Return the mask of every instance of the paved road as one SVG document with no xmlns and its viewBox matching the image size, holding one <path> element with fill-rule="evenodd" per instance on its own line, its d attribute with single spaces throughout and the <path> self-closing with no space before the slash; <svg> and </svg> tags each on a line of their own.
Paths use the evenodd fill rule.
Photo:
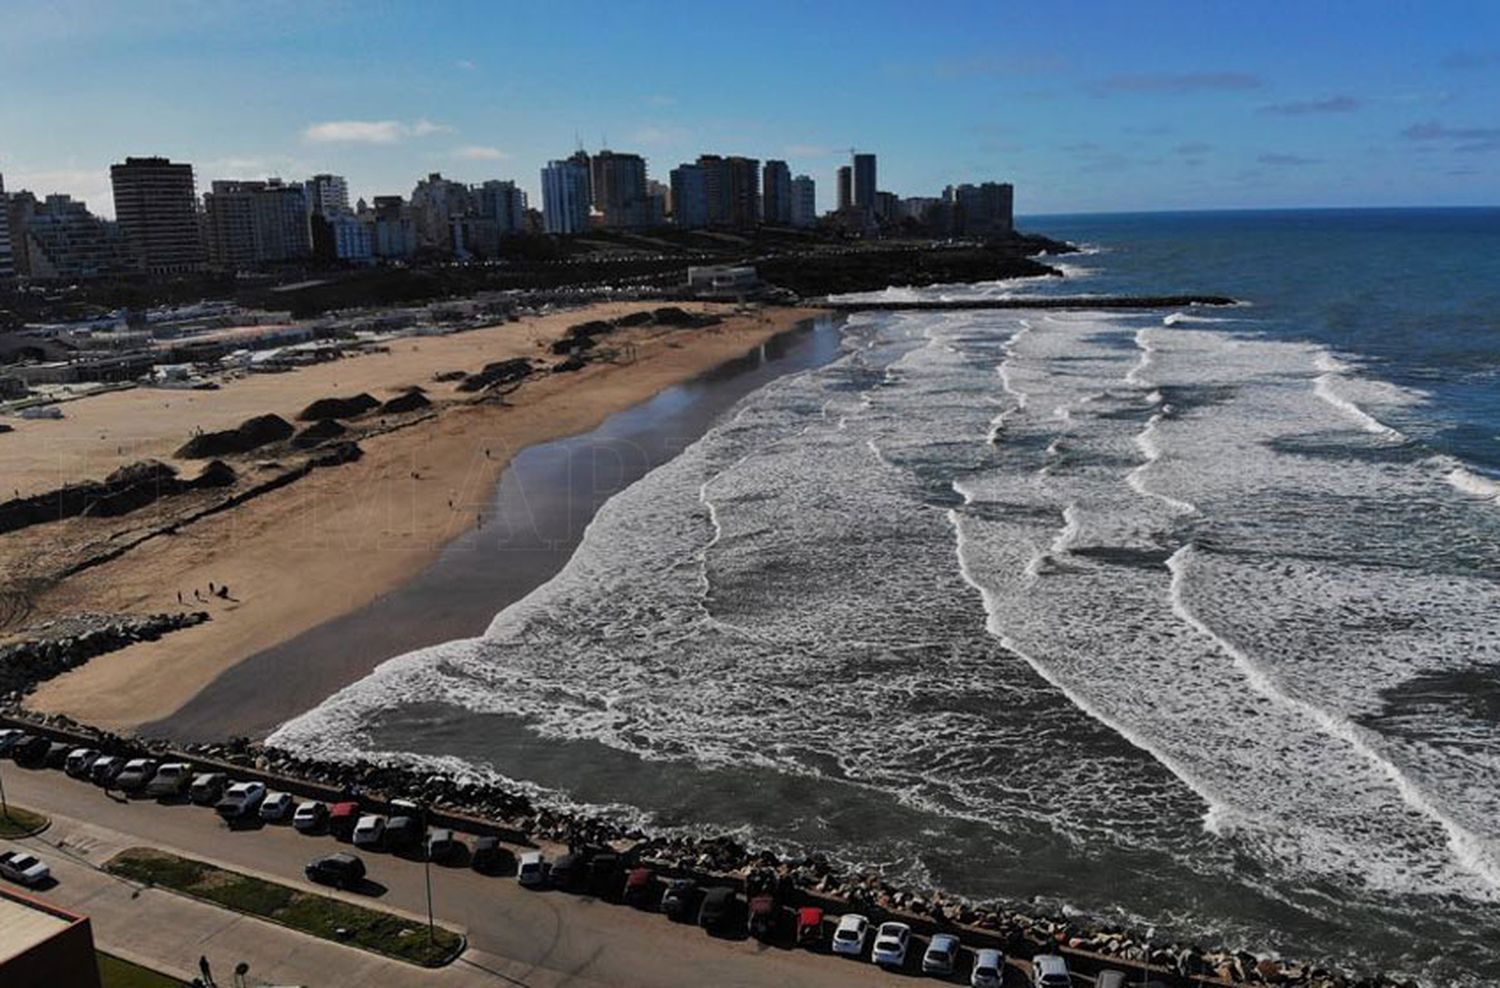
<svg viewBox="0 0 1500 988">
<path fill-rule="evenodd" d="M 867 962 L 763 945 L 753 940 L 720 939 L 657 915 L 584 897 L 520 889 L 513 879 L 484 877 L 467 869 L 432 867 L 435 909 L 439 922 L 467 933 L 471 949 L 453 967 L 429 973 L 154 890 L 134 899 L 122 882 L 90 870 L 126 845 L 137 844 L 171 850 L 307 888 L 300 869 L 311 858 L 341 847 L 330 837 L 308 837 L 285 825 L 230 831 L 209 808 L 142 801 L 122 802 L 57 771 L 27 771 L 8 761 L 1 765 L 8 797 L 17 804 L 48 813 L 55 824 L 31 846 L 45 855 L 61 882 L 45 896 L 94 916 L 96 938 L 102 946 L 179 973 L 188 973 L 207 942 L 227 959 L 242 945 L 255 944 L 260 951 L 251 967 L 262 976 L 312 986 L 494 984 L 549 986 L 694 986 L 823 986 L 859 988 L 913 984 L 913 975 L 884 973 Z M 386 889 L 373 903 L 394 911 L 426 916 L 423 865 L 379 853 L 364 855 L 371 879 Z M 61 852 L 35 844 L 38 840 L 62 845 Z M 346 895 L 350 900 L 372 903 L 368 896 Z M 172 932 L 175 924 L 189 924 L 180 936 Z"/>
</svg>

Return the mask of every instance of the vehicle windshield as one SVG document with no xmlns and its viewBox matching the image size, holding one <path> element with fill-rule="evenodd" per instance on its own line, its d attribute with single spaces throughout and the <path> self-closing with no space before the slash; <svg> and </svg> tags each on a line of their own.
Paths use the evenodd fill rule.
<svg viewBox="0 0 1500 988">
<path fill-rule="evenodd" d="M 996 976 L 998 972 L 996 968 L 985 966 L 976 967 L 974 973 L 982 977 L 991 978 Z"/>
<path fill-rule="evenodd" d="M 842 940 L 852 940 L 856 938 L 856 934 L 854 930 L 850 929 L 839 929 L 836 934 L 836 938 Z"/>
</svg>

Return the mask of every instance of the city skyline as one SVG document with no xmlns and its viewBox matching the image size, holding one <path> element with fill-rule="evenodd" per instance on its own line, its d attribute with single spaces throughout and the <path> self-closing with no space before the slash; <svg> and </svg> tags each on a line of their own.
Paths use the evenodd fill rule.
<svg viewBox="0 0 1500 988">
<path fill-rule="evenodd" d="M 420 176 L 436 171 L 464 183 L 510 178 L 539 203 L 541 167 L 582 145 L 640 154 L 656 182 L 704 152 L 779 160 L 816 180 L 819 212 L 833 208 L 837 173 L 851 146 L 879 151 L 882 188 L 903 196 L 928 195 L 950 183 L 1003 179 L 1023 190 L 1020 213 L 1305 206 L 1481 204 L 1500 200 L 1500 50 L 1474 41 L 1500 36 L 1500 12 L 1488 5 L 1450 2 L 1360 18 L 1353 5 L 1328 4 L 1313 11 L 1276 3 L 1233 12 L 1161 2 L 1123 12 L 1071 3 L 1042 10 L 951 4 L 919 13 L 900 5 L 874 5 L 862 24 L 848 24 L 833 11 L 770 4 L 753 24 L 701 23 L 679 5 L 593 10 L 587 32 L 559 32 L 544 7 L 515 9 L 493 23 L 466 4 L 446 7 L 444 24 L 465 23 L 462 33 L 427 30 L 421 9 L 401 4 L 375 15 L 336 5 L 285 18 L 277 5 L 14 5 L 1 49 L 0 86 L 33 97 L 0 104 L 0 168 L 10 189 L 70 193 L 100 215 L 113 216 L 107 166 L 128 156 L 157 154 L 194 164 L 201 193 L 213 179 L 303 179 L 322 172 L 348 176 L 350 200 L 408 191 Z M 966 36 L 1004 39 L 985 49 L 967 45 Z M 73 66 L 67 74 L 45 71 L 61 59 Z"/>
</svg>

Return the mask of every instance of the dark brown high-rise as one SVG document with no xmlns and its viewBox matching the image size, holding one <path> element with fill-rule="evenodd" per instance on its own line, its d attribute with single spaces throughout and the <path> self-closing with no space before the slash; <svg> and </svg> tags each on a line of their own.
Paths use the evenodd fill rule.
<svg viewBox="0 0 1500 988">
<path fill-rule="evenodd" d="M 157 157 L 137 158 L 128 157 L 124 163 L 112 165 L 111 174 L 116 217 L 138 264 L 151 274 L 169 274 L 202 270 L 205 264 L 206 253 L 201 232 L 192 165 Z"/>
</svg>

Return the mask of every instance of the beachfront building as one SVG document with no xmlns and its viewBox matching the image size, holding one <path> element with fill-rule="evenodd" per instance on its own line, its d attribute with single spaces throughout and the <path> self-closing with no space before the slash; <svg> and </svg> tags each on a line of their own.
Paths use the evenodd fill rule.
<svg viewBox="0 0 1500 988">
<path fill-rule="evenodd" d="M 298 184 L 286 184 L 277 178 L 264 181 L 219 180 L 212 183 L 210 191 L 204 195 L 204 212 L 210 262 L 216 268 L 234 271 L 250 269 L 259 265 L 304 260 L 313 255 L 305 186 Z"/>
<path fill-rule="evenodd" d="M 944 191 L 944 200 L 952 210 L 953 233 L 960 236 L 976 237 L 1004 236 L 1013 232 L 1013 186 L 1009 183 L 986 182 L 977 185 L 969 184 L 950 186 Z"/>
<path fill-rule="evenodd" d="M 131 255 L 118 226 L 93 215 L 83 203 L 63 194 L 50 195 L 40 202 L 27 190 L 8 195 L 8 226 L 11 231 L 12 264 L 16 273 L 38 281 L 81 281 L 113 276 L 128 272 L 133 267 Z"/>
<path fill-rule="evenodd" d="M 646 162 L 640 155 L 602 150 L 592 157 L 592 184 L 594 208 L 602 215 L 604 227 L 615 229 L 630 229 L 643 228 L 649 225 L 650 211 L 646 186 Z"/>
<path fill-rule="evenodd" d="M 589 192 L 590 184 L 589 169 L 575 161 L 553 160 L 541 170 L 544 230 L 550 234 L 573 234 L 587 231 L 589 224 Z"/>
<path fill-rule="evenodd" d="M 852 205 L 852 166 L 839 166 L 837 173 L 837 210 L 842 213 L 850 209 Z"/>
<path fill-rule="evenodd" d="M 883 222 L 896 222 L 900 217 L 900 198 L 893 193 L 878 190 L 875 197 L 874 211 L 877 218 Z"/>
<path fill-rule="evenodd" d="M 308 211 L 326 216 L 351 213 L 347 183 L 343 176 L 328 174 L 318 174 L 304 182 Z"/>
<path fill-rule="evenodd" d="M 877 170 L 876 155 L 869 153 L 855 153 L 852 157 L 852 205 L 860 209 L 872 211 L 876 209 L 877 185 Z"/>
<path fill-rule="evenodd" d="M 372 251 L 377 258 L 389 260 L 407 259 L 415 253 L 417 245 L 417 236 L 410 212 L 404 199 L 399 196 L 376 196 L 369 211 L 361 216 L 370 226 Z"/>
<path fill-rule="evenodd" d="M 446 179 L 436 172 L 416 184 L 411 197 L 410 209 L 417 236 L 418 246 L 450 251 L 454 248 L 452 237 L 452 221 L 473 212 L 473 202 L 469 188 L 462 183 Z"/>
<path fill-rule="evenodd" d="M 778 160 L 768 160 L 764 166 L 762 174 L 762 222 L 768 225 L 786 226 L 791 224 L 791 174 L 786 162 Z"/>
<path fill-rule="evenodd" d="M 814 180 L 806 175 L 799 175 L 792 179 L 790 185 L 790 222 L 793 227 L 806 228 L 814 226 L 817 220 L 816 201 L 816 186 Z"/>
<path fill-rule="evenodd" d="M 14 280 L 16 272 L 14 267 L 12 242 L 10 233 L 8 200 L 4 190 L 3 175 L 0 175 L 0 285 L 5 285 Z"/>
<path fill-rule="evenodd" d="M 326 214 L 315 211 L 308 217 L 314 258 L 327 262 L 345 262 L 351 264 L 370 264 L 375 258 L 373 225 L 350 212 L 334 212 Z"/>
<path fill-rule="evenodd" d="M 700 229 L 708 226 L 708 195 L 705 169 L 698 164 L 683 163 L 670 172 L 670 203 L 673 225 L 682 229 Z"/>
<path fill-rule="evenodd" d="M 760 223 L 759 160 L 738 156 L 702 155 L 696 163 L 704 172 L 708 212 L 708 224 L 713 227 L 737 230 L 752 230 Z"/>
<path fill-rule="evenodd" d="M 207 256 L 201 235 L 193 169 L 190 164 L 173 162 L 163 157 L 127 157 L 125 162 L 110 166 L 116 219 L 139 265 L 150 274 L 166 274 L 197 271 L 203 268 Z"/>
</svg>

